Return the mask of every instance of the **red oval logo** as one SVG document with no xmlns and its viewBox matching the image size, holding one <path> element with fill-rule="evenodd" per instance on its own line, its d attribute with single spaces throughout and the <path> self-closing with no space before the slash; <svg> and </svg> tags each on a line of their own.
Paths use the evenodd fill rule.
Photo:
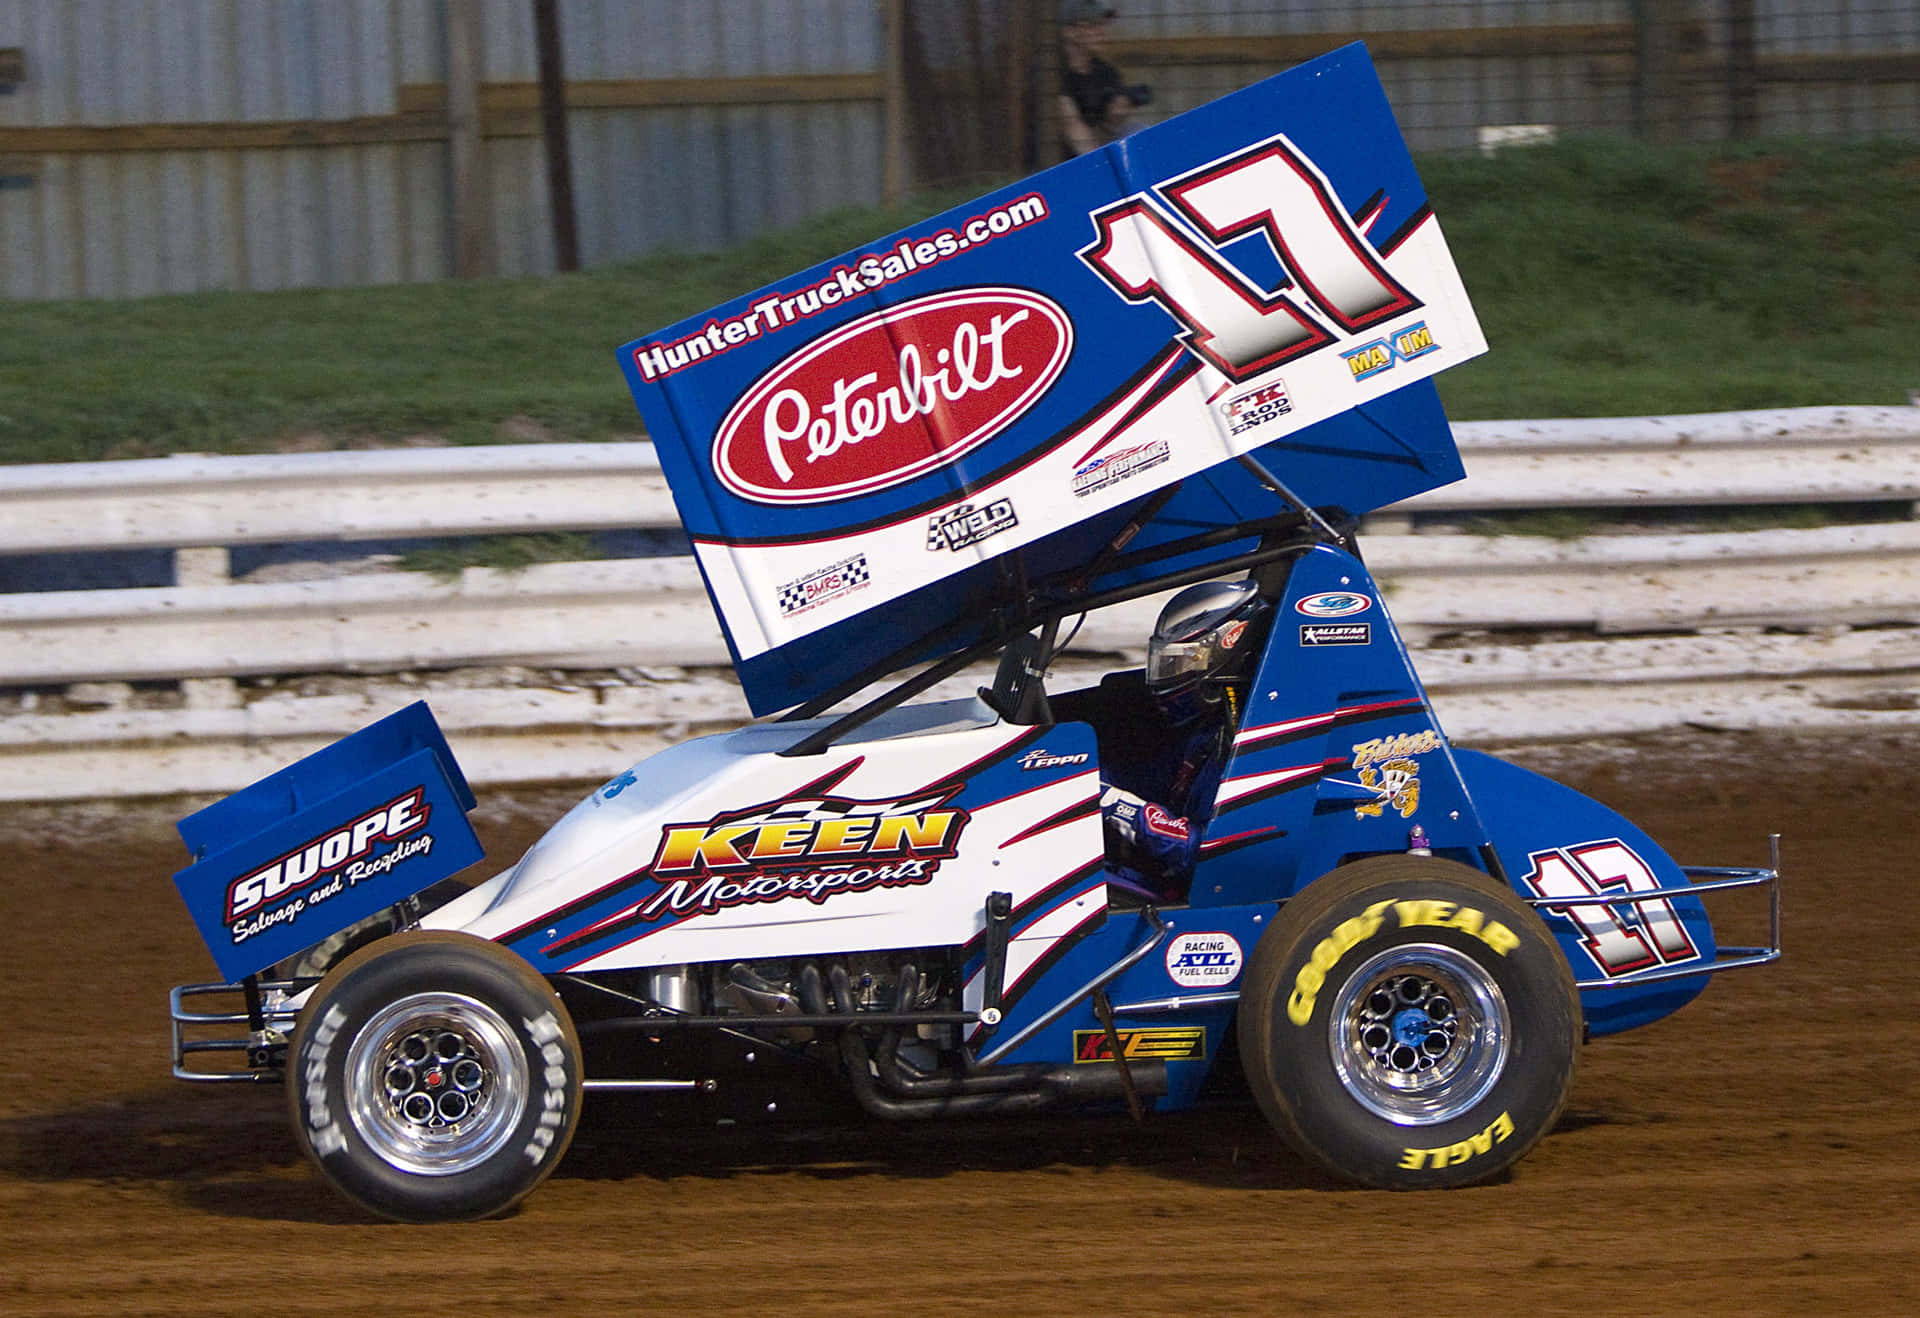
<svg viewBox="0 0 1920 1318">
<path fill-rule="evenodd" d="M 1037 402 L 1063 371 L 1072 348 L 1073 328 L 1062 308 L 1034 291 L 1006 288 L 971 288 L 935 294 L 853 320 L 783 361 L 751 387 L 726 416 L 715 439 L 712 462 L 723 484 L 736 495 L 761 503 L 820 503 L 887 489 L 957 460 L 1002 432 Z"/>
</svg>

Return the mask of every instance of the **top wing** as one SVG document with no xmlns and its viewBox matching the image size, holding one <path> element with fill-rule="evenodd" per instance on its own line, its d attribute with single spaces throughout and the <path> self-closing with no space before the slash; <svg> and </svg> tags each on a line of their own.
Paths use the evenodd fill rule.
<svg viewBox="0 0 1920 1318">
<path fill-rule="evenodd" d="M 1050 575 L 1087 563 L 1159 491 L 1136 545 L 1272 511 L 1231 459 L 1254 451 L 1306 502 L 1358 514 L 1460 477 L 1458 453 L 1427 376 L 1485 351 L 1484 339 L 1363 46 L 1354 44 L 622 347 L 621 363 L 658 451 L 753 709 L 760 714 L 814 698 L 886 655 L 921 659 L 959 647 L 992 605 L 1016 549 L 1021 574 Z"/>
</svg>

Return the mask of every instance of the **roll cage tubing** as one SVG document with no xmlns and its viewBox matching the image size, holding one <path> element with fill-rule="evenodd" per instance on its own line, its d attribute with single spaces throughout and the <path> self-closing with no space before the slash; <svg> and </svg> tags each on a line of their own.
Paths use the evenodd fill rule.
<svg viewBox="0 0 1920 1318">
<path fill-rule="evenodd" d="M 1276 561 L 1322 542 L 1350 543 L 1350 526 L 1344 529 L 1310 509 L 1206 531 L 1127 554 L 1119 550 L 1178 490 L 1177 484 L 1155 495 L 1090 565 L 1029 585 L 1022 551 L 1014 552 L 1001 574 L 1012 595 L 996 609 L 998 623 L 989 636 L 946 657 L 778 753 L 788 758 L 818 754 L 867 722 L 1041 626 L 1044 646 L 1050 648 L 1060 622 L 1065 618 Z M 912 660 L 911 656 L 965 630 L 973 620 L 960 618 L 892 652 L 836 687 L 782 715 L 779 722 L 815 717 Z M 1088 582 L 1108 573 L 1133 569 L 1255 535 L 1262 539 L 1256 550 L 1099 592 L 1085 593 Z M 1020 713 L 1032 714 L 1034 703 L 1023 699 Z M 1334 513 L 1338 523 L 1349 520 L 1343 512 Z"/>
</svg>

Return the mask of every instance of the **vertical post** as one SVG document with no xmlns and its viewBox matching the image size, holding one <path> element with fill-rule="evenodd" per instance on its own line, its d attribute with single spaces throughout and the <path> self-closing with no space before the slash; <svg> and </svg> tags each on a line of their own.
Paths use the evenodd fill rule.
<svg viewBox="0 0 1920 1318">
<path fill-rule="evenodd" d="M 1030 173 L 1038 163 L 1031 140 L 1036 128 L 1033 118 L 1033 82 L 1032 77 L 1034 13 L 1029 5 L 1017 4 L 1012 6 L 1006 19 L 1007 31 L 1008 66 L 1006 80 L 1008 103 L 1008 143 L 1004 167 L 1012 174 Z"/>
<path fill-rule="evenodd" d="M 557 0 L 533 0 L 543 140 L 557 268 L 564 273 L 580 269 L 575 205 L 571 176 L 566 111 L 565 76 Z"/>
<path fill-rule="evenodd" d="M 1758 74 L 1755 28 L 1754 0 L 1727 0 L 1726 16 L 1728 49 L 1727 63 L 1728 133 L 1735 140 L 1749 140 L 1759 131 Z"/>
<path fill-rule="evenodd" d="M 905 196 L 910 187 L 907 134 L 908 126 L 905 68 L 905 0 L 884 0 L 885 69 L 883 199 L 887 205 L 893 205 Z"/>
<path fill-rule="evenodd" d="M 445 0 L 447 85 L 447 101 L 455 275 L 464 279 L 492 273 L 490 212 L 479 98 L 482 63 L 482 36 L 480 0 Z"/>
<path fill-rule="evenodd" d="M 1673 141 L 1673 118 L 1675 106 L 1672 0 L 1633 0 L 1632 13 L 1635 30 L 1636 69 L 1633 96 L 1635 135 L 1642 141 L 1659 144 Z"/>
<path fill-rule="evenodd" d="M 1052 7 L 1043 7 L 1040 17 L 1035 19 L 1035 102 L 1037 109 L 1035 166 L 1049 166 L 1068 158 L 1059 106 L 1064 93 L 1061 73 L 1063 60 L 1060 27 L 1051 17 Z"/>
</svg>

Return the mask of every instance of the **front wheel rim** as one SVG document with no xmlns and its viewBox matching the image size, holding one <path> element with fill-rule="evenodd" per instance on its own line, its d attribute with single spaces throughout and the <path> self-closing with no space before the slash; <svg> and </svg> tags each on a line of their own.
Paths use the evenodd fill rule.
<svg viewBox="0 0 1920 1318">
<path fill-rule="evenodd" d="M 353 1125 L 376 1154 L 394 1168 L 410 1174 L 440 1176 L 469 1171 L 497 1154 L 512 1136 L 527 1108 L 531 1070 L 525 1053 L 507 1020 L 491 1007 L 465 995 L 426 992 L 399 999 L 375 1014 L 356 1034 L 345 1061 L 346 1106 Z"/>
<path fill-rule="evenodd" d="M 1371 958 L 1350 975 L 1334 998 L 1328 1026 L 1331 1060 L 1341 1085 L 1356 1102 L 1375 1115 L 1401 1126 L 1432 1126 L 1450 1121 L 1473 1109 L 1497 1083 L 1506 1068 L 1512 1040 L 1510 1014 L 1500 987 L 1480 964 L 1456 949 L 1436 944 L 1412 944 L 1388 949 Z"/>
</svg>

